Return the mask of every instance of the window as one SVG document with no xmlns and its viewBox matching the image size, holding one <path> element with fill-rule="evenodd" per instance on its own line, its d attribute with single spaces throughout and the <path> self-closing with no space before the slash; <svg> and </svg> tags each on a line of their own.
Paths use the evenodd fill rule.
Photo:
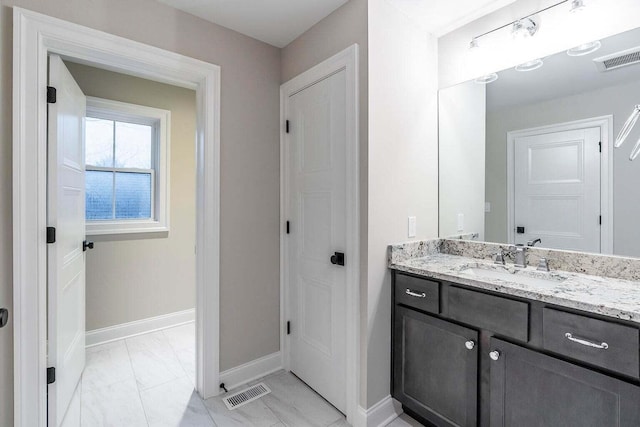
<svg viewBox="0 0 640 427">
<path fill-rule="evenodd" d="M 87 235 L 169 231 L 168 197 L 169 151 L 169 134 L 170 112 L 153 108 L 88 97 L 85 125 L 86 203 Z"/>
</svg>

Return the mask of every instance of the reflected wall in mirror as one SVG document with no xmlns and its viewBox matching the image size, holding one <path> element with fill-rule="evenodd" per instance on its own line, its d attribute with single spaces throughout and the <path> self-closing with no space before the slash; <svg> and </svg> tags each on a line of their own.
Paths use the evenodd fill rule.
<svg viewBox="0 0 640 427">
<path fill-rule="evenodd" d="M 614 139 L 640 100 L 640 28 L 601 40 L 601 49 L 586 55 L 572 57 L 565 51 L 543 59 L 543 66 L 526 72 L 510 69 L 499 72 L 497 81 L 486 85 L 472 81 L 441 90 L 439 95 L 440 193 L 439 231 L 441 237 L 457 236 L 507 244 L 535 244 L 542 247 L 640 257 L 640 160 L 629 161 L 630 152 L 640 137 L 640 126 L 629 134 L 629 141 L 619 149 L 614 149 Z"/>
</svg>

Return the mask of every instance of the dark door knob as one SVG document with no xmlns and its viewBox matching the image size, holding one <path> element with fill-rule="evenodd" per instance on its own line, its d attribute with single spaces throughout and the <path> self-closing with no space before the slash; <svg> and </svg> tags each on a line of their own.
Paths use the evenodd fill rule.
<svg viewBox="0 0 640 427">
<path fill-rule="evenodd" d="M 89 242 L 85 240 L 83 243 L 83 251 L 86 251 L 88 249 L 93 249 L 94 247 L 94 242 Z"/>
<path fill-rule="evenodd" d="M 331 256 L 330 260 L 332 264 L 337 265 L 344 266 L 345 264 L 345 257 L 344 253 L 339 252 L 335 252 L 334 255 Z"/>
<path fill-rule="evenodd" d="M 1 308 L 0 311 L 0 328 L 5 327 L 8 322 L 8 317 L 9 313 L 7 309 L 5 308 Z"/>
</svg>

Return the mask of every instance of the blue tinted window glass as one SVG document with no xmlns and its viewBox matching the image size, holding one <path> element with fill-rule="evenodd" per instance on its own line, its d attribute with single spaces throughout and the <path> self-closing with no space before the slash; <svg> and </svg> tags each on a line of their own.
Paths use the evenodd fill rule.
<svg viewBox="0 0 640 427">
<path fill-rule="evenodd" d="M 86 171 L 86 218 L 89 220 L 113 219 L 113 173 L 100 171 Z"/>
<path fill-rule="evenodd" d="M 115 213 L 116 219 L 147 219 L 151 218 L 151 174 L 147 173 L 140 173 L 116 172 L 115 196 L 116 194 Z"/>
</svg>

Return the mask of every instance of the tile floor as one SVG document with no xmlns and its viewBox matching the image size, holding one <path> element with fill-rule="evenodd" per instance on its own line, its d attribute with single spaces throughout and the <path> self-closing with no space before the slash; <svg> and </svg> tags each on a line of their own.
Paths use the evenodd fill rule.
<svg viewBox="0 0 640 427">
<path fill-rule="evenodd" d="M 83 427 L 154 427 L 158 426 L 177 427 L 197 426 L 202 427 L 252 426 L 257 427 L 303 427 L 307 426 L 330 427 L 343 427 L 348 425 L 343 415 L 292 374 L 282 371 L 277 372 L 262 379 L 271 389 L 273 393 L 233 411 L 227 410 L 221 396 L 203 401 L 194 391 L 195 371 L 195 333 L 193 323 L 169 329 L 97 346 L 87 349 L 87 361 L 81 384 L 81 418 Z M 421 425 L 404 415 L 391 423 L 388 427 L 413 427 Z"/>
</svg>

